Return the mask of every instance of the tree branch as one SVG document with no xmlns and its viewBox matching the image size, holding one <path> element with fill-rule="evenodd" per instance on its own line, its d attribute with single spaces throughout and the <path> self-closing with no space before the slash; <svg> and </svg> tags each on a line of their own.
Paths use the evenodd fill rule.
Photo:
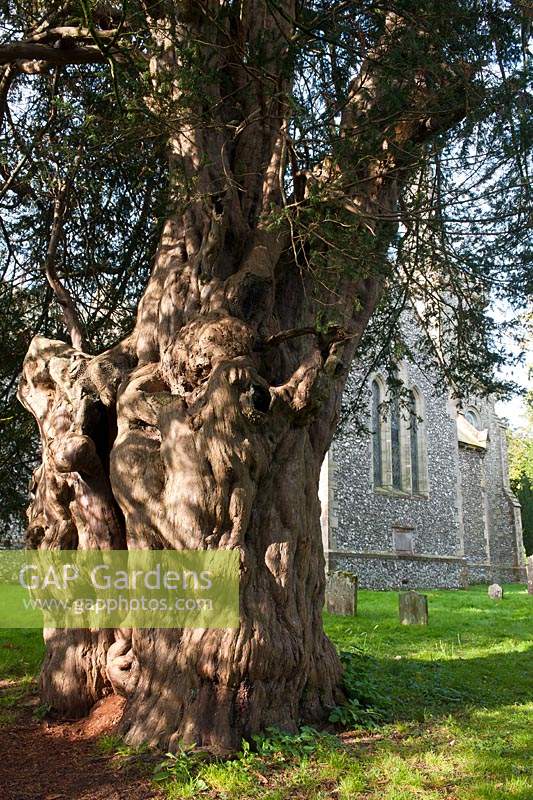
<svg viewBox="0 0 533 800">
<path fill-rule="evenodd" d="M 82 39 L 93 40 L 93 34 L 89 28 L 80 26 L 57 26 L 40 31 L 28 37 L 26 41 L 37 42 L 44 42 L 55 41 L 60 38 L 81 40 Z M 119 33 L 119 28 L 114 29 L 99 29 L 96 34 L 99 39 L 107 40 L 108 39 L 113 40 Z"/>
<path fill-rule="evenodd" d="M 277 346 L 284 342 L 297 337 L 309 335 L 318 336 L 318 331 L 313 327 L 305 327 L 303 328 L 296 328 L 285 330 L 270 336 L 261 343 L 260 344 L 260 349 L 264 349 Z"/>
<path fill-rule="evenodd" d="M 54 203 L 54 210 L 50 236 L 44 268 L 47 280 L 54 293 L 62 311 L 63 319 L 74 348 L 81 351 L 85 351 L 86 343 L 81 322 L 72 297 L 59 278 L 55 263 L 56 254 L 63 227 L 67 206 L 68 196 L 70 189 L 71 181 L 65 181 L 59 190 Z"/>
<path fill-rule="evenodd" d="M 3 124 L 6 106 L 7 106 L 7 99 L 10 87 L 16 72 L 12 65 L 6 65 L 0 72 L 1 76 L 0 81 L 0 131 L 1 131 Z"/>
<path fill-rule="evenodd" d="M 360 137 L 371 120 L 375 127 L 382 130 L 381 152 L 373 154 L 380 158 L 391 146 L 394 150 L 394 164 L 396 168 L 410 163 L 409 146 L 422 144 L 439 132 L 447 129 L 464 117 L 467 107 L 466 86 L 470 84 L 477 67 L 462 62 L 454 64 L 438 63 L 437 53 L 432 53 L 432 39 L 423 32 L 417 32 L 418 40 L 423 43 L 427 38 L 425 54 L 429 64 L 421 57 L 420 63 L 407 82 L 402 75 L 392 73 L 387 61 L 393 52 L 401 50 L 402 46 L 408 47 L 409 36 L 413 37 L 412 24 L 397 13 L 389 12 L 386 17 L 385 32 L 375 48 L 366 56 L 359 73 L 352 81 L 347 102 L 341 117 L 341 135 L 345 138 Z"/>
<path fill-rule="evenodd" d="M 64 66 L 72 64 L 105 63 L 108 57 L 95 45 L 85 45 L 81 46 L 68 43 L 66 39 L 58 39 L 60 46 L 50 45 L 30 40 L 22 40 L 0 46 L 0 65 L 31 61 L 43 61 L 52 66 Z"/>
</svg>

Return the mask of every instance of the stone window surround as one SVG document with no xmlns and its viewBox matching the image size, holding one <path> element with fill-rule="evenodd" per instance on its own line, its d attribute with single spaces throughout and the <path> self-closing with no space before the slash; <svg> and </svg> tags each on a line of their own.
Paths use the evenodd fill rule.
<svg viewBox="0 0 533 800">
<path fill-rule="evenodd" d="M 429 498 L 429 491 L 426 427 L 425 422 L 425 407 L 424 398 L 417 386 L 413 385 L 408 381 L 405 366 L 398 366 L 398 377 L 407 389 L 413 393 L 418 419 L 418 438 L 419 491 L 414 495 L 412 489 L 410 428 L 410 420 L 405 408 L 400 409 L 400 435 L 402 483 L 402 489 L 394 488 L 392 480 L 392 457 L 390 412 L 380 415 L 381 461 L 383 481 L 381 485 L 375 485 L 374 477 L 373 435 L 369 436 L 370 458 L 370 481 L 376 494 L 392 497 L 417 500 Z M 370 394 L 370 400 L 372 404 L 372 385 L 375 381 L 379 388 L 383 402 L 390 402 L 390 394 L 387 383 L 379 373 L 373 373 L 369 376 L 368 383 Z"/>
</svg>

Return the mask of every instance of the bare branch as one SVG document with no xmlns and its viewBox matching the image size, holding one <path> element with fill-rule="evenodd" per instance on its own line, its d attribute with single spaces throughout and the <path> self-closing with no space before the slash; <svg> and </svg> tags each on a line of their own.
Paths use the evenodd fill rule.
<svg viewBox="0 0 533 800">
<path fill-rule="evenodd" d="M 44 270 L 49 284 L 52 289 L 61 308 L 63 319 L 74 348 L 81 351 L 85 351 L 86 343 L 81 322 L 72 297 L 59 278 L 56 267 L 56 253 L 62 231 L 67 208 L 68 198 L 72 179 L 64 182 L 60 187 L 54 203 L 54 210 L 50 236 Z"/>
<path fill-rule="evenodd" d="M 22 40 L 0 46 L 0 65 L 31 61 L 45 62 L 53 66 L 65 66 L 71 64 L 101 63 L 107 60 L 100 48 L 94 45 L 87 45 L 79 46 L 65 43 L 65 46 L 55 46 L 29 40 Z"/>
<path fill-rule="evenodd" d="M 296 328 L 285 330 L 270 336 L 261 343 L 261 349 L 270 347 L 274 347 L 284 342 L 297 337 L 309 335 L 318 336 L 318 331 L 313 327 L 306 327 L 302 328 Z"/>
<path fill-rule="evenodd" d="M 55 41 L 59 38 L 65 38 L 80 40 L 82 39 L 93 40 L 93 34 L 89 28 L 80 26 L 57 26 L 59 27 L 48 28 L 29 37 L 27 41 L 36 42 L 44 42 Z M 100 29 L 97 33 L 98 39 L 114 39 L 119 32 L 119 29 L 108 29 L 104 30 Z"/>
</svg>

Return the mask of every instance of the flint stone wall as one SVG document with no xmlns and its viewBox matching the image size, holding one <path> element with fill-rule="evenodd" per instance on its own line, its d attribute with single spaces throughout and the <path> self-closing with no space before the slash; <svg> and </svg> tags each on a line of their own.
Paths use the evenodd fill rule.
<svg viewBox="0 0 533 800">
<path fill-rule="evenodd" d="M 519 503 L 510 488 L 507 455 L 506 428 L 494 411 L 492 403 L 486 400 L 477 400 L 476 405 L 482 428 L 488 430 L 488 444 L 486 452 L 466 447 L 459 447 L 459 459 L 461 482 L 465 554 L 468 564 L 468 583 L 507 583 L 525 580 L 525 566 Z"/>
<path fill-rule="evenodd" d="M 464 588 L 469 584 L 526 581 L 519 506 L 509 487 L 505 425 L 496 416 L 492 401 L 475 399 L 482 429 L 487 428 L 489 433 L 487 451 L 458 444 L 455 409 L 446 396 L 436 394 L 432 383 L 416 365 L 406 364 L 402 366 L 402 379 L 408 388 L 416 388 L 424 401 L 424 434 L 426 443 L 428 496 L 411 496 L 401 492 L 384 491 L 373 486 L 373 464 L 370 410 L 370 382 L 361 369 L 352 369 L 345 391 L 345 399 L 363 393 L 362 407 L 368 409 L 368 415 L 357 423 L 349 415 L 340 426 L 322 470 L 321 489 L 323 539 L 328 570 L 351 571 L 359 576 L 359 586 L 376 589 Z"/>
<path fill-rule="evenodd" d="M 427 497 L 415 497 L 397 492 L 393 494 L 374 489 L 372 470 L 372 437 L 349 419 L 341 426 L 333 443 L 327 471 L 329 480 L 329 510 L 328 514 L 329 570 L 351 570 L 359 576 L 359 586 L 378 589 L 425 588 L 435 587 L 450 588 L 463 588 L 465 562 L 462 556 L 457 487 L 458 461 L 456 423 L 452 417 L 445 396 L 436 397 L 430 382 L 416 366 L 408 365 L 405 369 L 406 384 L 417 389 L 424 399 L 424 421 L 426 432 L 427 462 L 429 492 Z M 356 391 L 361 379 L 361 374 L 355 370 L 349 377 L 346 393 Z M 399 555 L 395 548 L 406 539 L 411 540 L 412 553 Z M 370 390 L 368 386 L 365 390 L 366 403 L 370 407 Z"/>
</svg>

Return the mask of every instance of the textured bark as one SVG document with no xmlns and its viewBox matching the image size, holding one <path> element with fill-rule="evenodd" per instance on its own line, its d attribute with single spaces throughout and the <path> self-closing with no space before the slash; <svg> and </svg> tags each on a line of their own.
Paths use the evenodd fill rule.
<svg viewBox="0 0 533 800">
<path fill-rule="evenodd" d="M 113 499 L 106 471 L 113 433 L 105 407 L 84 379 L 89 359 L 63 343 L 36 337 L 26 357 L 18 398 L 39 422 L 42 445 L 42 463 L 33 476 L 27 540 L 29 546 L 47 549 L 114 549 L 126 546 L 120 512 Z M 45 630 L 46 656 L 41 675 L 42 700 L 60 713 L 70 717 L 83 716 L 102 695 L 112 691 L 106 672 L 107 649 L 115 638 L 112 631 L 73 630 L 69 631 Z"/>
<path fill-rule="evenodd" d="M 259 0 L 240 4 L 239 14 L 215 19 L 219 3 L 176 3 L 174 17 L 148 18 L 155 47 L 150 69 L 155 86 L 168 89 L 161 109 L 157 94 L 149 100 L 154 115 L 174 108 L 180 122 L 169 138 L 169 169 L 175 195 L 131 337 L 109 351 L 93 358 L 60 342 L 35 339 L 25 361 L 19 397 L 39 422 L 44 460 L 35 475 L 28 536 L 31 546 L 69 548 L 236 549 L 241 562 L 239 630 L 49 631 L 41 684 L 45 701 L 68 716 L 84 714 L 98 697 L 113 690 L 127 696 L 123 730 L 130 742 L 148 741 L 172 748 L 180 739 L 216 749 L 234 749 L 242 738 L 273 724 L 292 731 L 303 721 L 320 722 L 340 699 L 341 664 L 323 631 L 324 567 L 319 518 L 318 483 L 320 466 L 334 433 L 342 387 L 354 352 L 382 291 L 399 185 L 412 166 L 407 137 L 420 144 L 422 129 L 432 133 L 438 126 L 424 124 L 425 100 L 418 77 L 408 115 L 410 130 L 379 108 L 387 128 L 356 168 L 327 159 L 310 174 L 297 176 L 302 204 L 311 185 L 325 186 L 332 206 L 346 213 L 357 250 L 359 238 L 373 241 L 372 263 L 355 277 L 338 268 L 317 305 L 312 272 L 301 268 L 286 228 L 268 229 L 268 210 L 281 204 L 291 66 L 288 42 L 293 32 L 294 3 L 286 2 L 281 15 Z M 363 65 L 365 92 L 355 78 L 342 125 L 344 138 L 354 137 L 362 114 L 371 115 L 380 104 L 379 57 L 402 26 L 392 19 L 372 62 L 378 74 L 369 81 L 370 62 Z M 210 77 L 195 104 L 180 88 L 180 46 L 194 41 L 196 57 Z M 323 334 L 316 330 L 317 311 L 334 307 L 336 326 Z M 264 71 L 250 70 L 245 53 L 260 42 Z M 157 16 L 164 4 L 149 4 Z"/>
<path fill-rule="evenodd" d="M 332 431 L 338 344 L 312 341 L 303 360 L 295 338 L 278 346 L 288 350 L 282 360 L 259 343 L 256 328 L 245 317 L 259 313 L 246 292 L 254 290 L 254 266 L 261 269 L 280 252 L 275 241 L 259 245 L 240 277 L 247 291 L 233 275 L 219 291 L 222 298 L 231 295 L 233 316 L 224 308 L 227 298 L 198 311 L 171 337 L 166 326 L 157 328 L 163 343 L 160 360 L 143 363 L 134 355 L 133 342 L 144 348 L 145 317 L 140 313 L 140 330 L 125 346 L 91 359 L 61 343 L 36 338 L 26 359 L 19 396 L 40 422 L 44 461 L 35 476 L 28 537 L 32 546 L 88 549 L 113 547 L 194 549 L 231 548 L 239 550 L 241 567 L 241 627 L 237 630 L 197 630 L 90 632 L 47 632 L 47 655 L 42 674 L 43 700 L 69 717 L 84 714 L 98 697 L 114 689 L 129 698 L 123 727 L 131 741 L 147 740 L 171 746 L 181 739 L 216 748 L 233 749 L 243 737 L 273 724 L 293 731 L 300 720 L 321 721 L 339 698 L 340 664 L 322 629 L 324 571 L 317 490 L 320 465 Z M 278 386 L 270 382 L 276 360 L 299 364 Z"/>
</svg>

